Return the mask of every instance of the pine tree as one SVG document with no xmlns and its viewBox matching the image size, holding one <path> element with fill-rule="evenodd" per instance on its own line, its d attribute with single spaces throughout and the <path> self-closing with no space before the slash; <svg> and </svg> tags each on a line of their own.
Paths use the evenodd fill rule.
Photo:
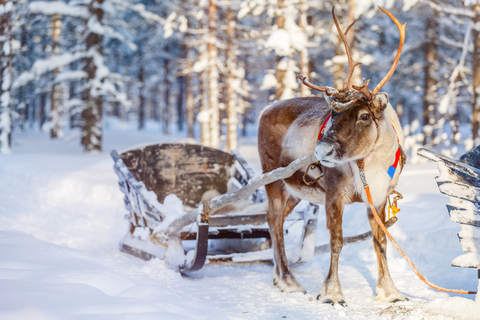
<svg viewBox="0 0 480 320">
<path fill-rule="evenodd" d="M 99 33 L 94 29 L 88 27 L 88 25 L 101 26 L 104 14 L 102 6 L 104 0 L 91 0 L 88 6 L 90 17 L 86 23 L 87 24 L 85 37 L 86 45 L 86 51 L 90 54 L 85 59 L 85 65 L 84 70 L 87 75 L 84 94 L 85 107 L 82 113 L 82 136 L 81 143 L 85 152 L 98 151 L 102 151 L 102 133 L 103 99 L 100 87 L 104 76 L 100 67 L 103 67 L 103 35 Z"/>
</svg>

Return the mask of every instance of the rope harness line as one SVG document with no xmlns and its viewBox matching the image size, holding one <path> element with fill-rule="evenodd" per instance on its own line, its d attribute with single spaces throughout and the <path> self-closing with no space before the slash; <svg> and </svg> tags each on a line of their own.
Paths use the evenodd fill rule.
<svg viewBox="0 0 480 320">
<path fill-rule="evenodd" d="M 364 186 L 369 204 L 374 217 L 377 222 L 382 230 L 387 236 L 395 247 L 402 255 L 408 263 L 416 275 L 426 284 L 432 288 L 441 291 L 462 294 L 477 294 L 477 292 L 473 291 L 458 290 L 452 289 L 447 289 L 433 284 L 426 279 L 418 270 L 415 265 L 405 253 L 398 244 L 388 231 L 384 224 L 381 220 L 374 206 L 370 190 L 365 177 L 364 166 L 363 158 L 357 162 L 359 170 L 361 179 Z"/>
</svg>

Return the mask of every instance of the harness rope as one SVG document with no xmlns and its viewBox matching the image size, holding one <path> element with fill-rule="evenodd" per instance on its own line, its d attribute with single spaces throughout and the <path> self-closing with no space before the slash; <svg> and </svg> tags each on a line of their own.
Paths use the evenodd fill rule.
<svg viewBox="0 0 480 320">
<path fill-rule="evenodd" d="M 384 224 L 381 220 L 374 206 L 370 190 L 365 177 L 364 166 L 363 158 L 357 162 L 357 164 L 359 169 L 360 175 L 367 197 L 371 210 L 375 219 L 384 233 L 385 233 L 395 247 L 402 255 L 408 263 L 414 272 L 424 283 L 433 288 L 440 291 L 456 293 L 461 294 L 477 294 L 477 292 L 473 291 L 458 290 L 452 289 L 447 289 L 433 284 L 426 279 L 418 270 L 413 262 L 409 258 L 388 231 Z"/>
</svg>

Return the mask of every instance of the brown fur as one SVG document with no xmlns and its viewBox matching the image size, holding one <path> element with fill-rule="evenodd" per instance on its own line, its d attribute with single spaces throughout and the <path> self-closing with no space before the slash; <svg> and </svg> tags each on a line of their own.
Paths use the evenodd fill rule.
<svg viewBox="0 0 480 320">
<path fill-rule="evenodd" d="M 361 99 L 351 107 L 339 113 L 333 111 L 325 99 L 316 97 L 296 98 L 277 102 L 265 110 L 260 119 L 258 138 L 258 146 L 263 172 L 268 172 L 277 168 L 287 166 L 291 161 L 315 151 L 323 166 L 323 176 L 313 186 L 307 186 L 302 180 L 305 170 L 300 170 L 291 177 L 266 186 L 269 207 L 267 217 L 271 233 L 275 259 L 274 282 L 284 292 L 305 291 L 295 278 L 288 264 L 285 252 L 283 233 L 283 225 L 285 218 L 301 199 L 325 205 L 327 226 L 330 233 L 331 258 L 330 269 L 319 297 L 324 302 L 345 305 L 338 276 L 338 262 L 343 243 L 342 218 L 344 204 L 364 201 L 354 174 L 355 170 L 350 168 L 355 160 L 367 157 L 374 157 L 383 150 L 393 150 L 392 145 L 397 141 L 392 139 L 390 119 L 383 115 L 386 105 L 378 106 Z M 377 287 L 377 297 L 389 301 L 403 300 L 391 280 L 386 259 L 386 237 L 368 212 L 374 236 L 374 244 L 378 262 L 379 273 Z M 322 123 L 332 111 L 331 124 L 322 140 L 317 145 L 317 137 Z M 386 196 L 392 186 L 387 189 L 378 187 L 377 190 L 384 201 L 377 206 L 380 214 L 385 215 Z M 382 163 L 384 170 L 388 169 L 391 151 L 387 152 Z M 378 166 L 378 163 L 366 158 L 366 166 Z M 378 129 L 373 119 L 373 113 L 379 116 L 380 123 Z M 371 115 L 369 119 L 365 120 L 365 114 Z M 396 184 L 398 175 L 391 184 Z M 376 192 L 375 185 L 370 188 Z"/>
</svg>

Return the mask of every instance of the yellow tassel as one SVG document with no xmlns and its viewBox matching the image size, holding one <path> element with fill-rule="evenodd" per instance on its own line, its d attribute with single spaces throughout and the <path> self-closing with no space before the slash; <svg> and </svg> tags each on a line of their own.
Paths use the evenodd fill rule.
<svg viewBox="0 0 480 320">
<path fill-rule="evenodd" d="M 403 197 L 399 192 L 398 192 L 394 190 L 392 194 L 394 193 L 397 195 L 393 197 L 393 201 L 390 200 L 390 197 L 388 197 L 388 204 L 389 202 L 388 209 L 388 219 L 390 219 L 393 214 L 393 217 L 396 217 L 396 214 L 401 210 L 398 207 L 397 201 L 404 198 Z"/>
</svg>

